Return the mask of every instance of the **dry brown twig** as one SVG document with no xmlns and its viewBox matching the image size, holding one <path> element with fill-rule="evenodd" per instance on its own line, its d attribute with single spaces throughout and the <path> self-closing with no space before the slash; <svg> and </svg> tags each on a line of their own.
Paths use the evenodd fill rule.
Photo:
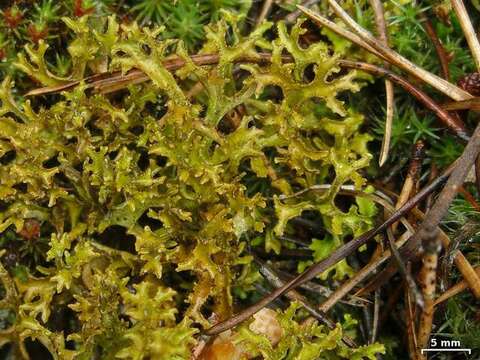
<svg viewBox="0 0 480 360">
<path fill-rule="evenodd" d="M 356 23 L 342 8 L 335 0 L 327 0 L 335 13 L 358 35 L 367 43 L 374 48 L 390 61 L 393 64 L 404 70 L 409 72 L 416 76 L 453 99 L 458 100 L 464 100 L 472 97 L 472 95 L 447 81 L 417 66 L 396 52 L 380 43 L 366 30 Z"/>
<path fill-rule="evenodd" d="M 419 290 L 416 284 L 400 254 L 397 248 L 395 247 L 394 236 L 391 228 L 386 229 L 387 234 L 387 238 L 389 243 L 390 249 L 393 255 L 393 258 L 396 262 L 399 271 L 405 280 L 405 282 L 409 289 L 409 292 L 413 294 L 415 301 L 418 306 L 423 307 L 424 305 L 424 301 L 422 295 Z"/>
<path fill-rule="evenodd" d="M 258 25 L 262 23 L 265 20 L 269 13 L 271 9 L 273 2 L 273 0 L 265 0 L 262 7 L 259 15 L 256 21 L 256 25 Z"/>
<path fill-rule="evenodd" d="M 332 295 L 334 291 L 327 287 L 313 281 L 309 281 L 299 286 L 298 288 L 309 291 L 326 298 Z M 358 297 L 352 295 L 348 295 L 347 299 L 340 300 L 340 302 L 350 306 L 361 307 L 367 306 L 372 303 L 370 300 Z M 278 270 L 278 272 L 283 282 L 291 280 L 294 276 L 283 272 Z"/>
<path fill-rule="evenodd" d="M 319 309 L 325 313 L 329 310 L 339 301 L 344 297 L 356 286 L 383 263 L 390 258 L 391 254 L 390 250 L 386 250 L 381 256 L 371 260 L 369 264 L 368 264 L 338 288 L 320 305 Z M 350 190 L 346 185 L 340 189 L 340 193 L 355 196 L 363 196 L 369 198 L 384 207 L 388 212 L 393 213 L 396 209 L 385 199 L 384 195 L 380 195 L 377 191 L 373 194 L 366 194 L 354 190 Z M 403 217 L 401 220 L 408 230 L 395 244 L 393 248 L 400 247 L 413 232 L 413 228 Z M 311 187 L 310 190 L 314 190 Z"/>
<path fill-rule="evenodd" d="M 111 73 L 102 73 L 93 75 L 80 80 L 75 80 L 61 85 L 38 88 L 27 92 L 24 96 L 35 96 L 55 93 L 71 89 L 83 82 L 86 88 L 93 88 L 102 93 L 108 93 L 117 91 L 129 85 L 149 81 L 150 79 L 145 73 L 138 69 L 134 69 L 124 74 L 119 71 Z M 191 56 L 191 61 L 197 65 L 212 65 L 218 63 L 219 59 L 219 54 L 197 54 Z M 168 70 L 172 71 L 180 68 L 186 64 L 185 60 L 177 56 L 166 58 L 162 65 Z M 249 62 L 256 63 L 269 62 L 271 57 L 270 53 L 258 53 L 256 58 L 248 57 L 238 59 L 238 62 Z M 291 57 L 285 57 L 285 61 L 289 61 Z"/>
<path fill-rule="evenodd" d="M 371 335 L 370 343 L 374 343 L 377 337 L 379 329 L 380 313 L 380 302 L 381 296 L 380 289 L 375 290 L 374 299 L 373 319 L 372 324 L 372 337 Z"/>
<path fill-rule="evenodd" d="M 417 343 L 417 338 L 415 328 L 416 308 L 413 302 L 411 296 L 410 289 L 406 283 L 404 287 L 405 291 L 406 318 L 406 323 L 408 344 L 408 348 L 410 356 L 413 360 L 416 360 L 416 356 L 417 352 L 416 352 L 418 341 Z M 407 263 L 408 271 L 411 272 L 411 263 Z"/>
<path fill-rule="evenodd" d="M 369 264 L 368 264 L 338 288 L 320 305 L 319 309 L 324 313 L 331 309 L 334 305 L 346 296 L 349 292 L 382 264 L 391 257 L 391 251 L 387 250 L 378 257 L 371 260 Z M 363 196 L 369 198 L 382 206 L 390 213 L 394 212 L 395 210 L 388 197 L 377 191 L 373 194 L 367 194 L 357 191 L 352 187 L 347 185 L 340 188 L 339 193 L 354 196 Z M 408 230 L 408 232 L 401 236 L 399 240 L 395 244 L 393 248 L 396 250 L 397 245 L 399 247 L 404 244 L 407 239 L 414 231 L 413 227 L 404 219 L 400 219 Z M 325 191 L 330 188 L 325 185 L 317 185 L 319 186 L 314 186 L 290 196 L 288 197 L 298 196 L 308 191 L 313 191 L 320 190 Z M 376 329 L 375 325 L 372 329 Z M 375 333 L 373 330 L 372 335 Z"/>
<path fill-rule="evenodd" d="M 478 97 L 472 97 L 474 98 L 462 101 L 449 101 L 442 104 L 441 107 L 445 110 L 449 111 L 456 110 L 463 110 L 480 111 L 480 98 Z"/>
<path fill-rule="evenodd" d="M 415 193 L 416 189 L 416 184 L 418 180 L 420 173 L 423 158 L 424 154 L 425 144 L 420 139 L 414 146 L 412 151 L 411 160 L 408 169 L 406 177 L 399 196 L 398 195 L 397 201 L 395 206 L 396 210 L 406 203 L 411 196 Z M 397 224 L 392 224 L 392 230 L 395 234 Z"/>
<path fill-rule="evenodd" d="M 434 46 L 439 59 L 440 65 L 442 72 L 443 78 L 448 81 L 450 81 L 449 66 L 449 57 L 443 45 L 438 37 L 434 28 L 430 20 L 426 15 L 422 15 L 422 19 L 424 23 L 424 27 L 427 34 L 431 40 Z"/>
<path fill-rule="evenodd" d="M 371 260 L 370 263 L 363 268 L 330 295 L 326 301 L 320 305 L 319 309 L 324 313 L 331 309 L 332 307 L 344 297 L 356 286 L 383 263 L 391 257 L 391 250 L 387 250 L 377 258 Z M 375 195 L 368 194 L 371 199 L 383 206 L 388 211 L 392 212 L 395 210 L 392 205 L 388 203 L 384 195 L 375 191 Z M 404 234 L 392 248 L 392 250 L 396 251 L 396 245 L 401 246 L 414 231 L 410 224 L 404 220 L 403 221 L 405 226 L 409 229 L 408 233 Z M 361 196 L 368 196 L 351 189 L 346 186 L 344 186 L 340 189 L 340 193 Z M 319 190 L 326 190 L 326 186 L 316 186 L 308 189 L 308 191 Z M 292 195 L 297 196 L 304 193 L 306 191 L 303 191 Z M 416 289 L 416 286 L 411 286 L 412 289 Z M 372 329 L 376 329 L 375 325 Z"/>
<path fill-rule="evenodd" d="M 472 208 L 478 212 L 480 212 L 480 206 L 472 194 L 467 190 L 466 190 L 464 186 L 462 186 L 459 188 L 459 192 L 472 207 Z"/>
<path fill-rule="evenodd" d="M 436 165 L 432 162 L 430 166 L 430 171 L 428 181 L 431 182 L 438 174 L 438 169 Z M 433 204 L 434 199 L 434 195 L 432 192 L 427 198 L 425 202 L 425 208 L 424 206 L 425 212 L 428 212 Z"/>
</svg>

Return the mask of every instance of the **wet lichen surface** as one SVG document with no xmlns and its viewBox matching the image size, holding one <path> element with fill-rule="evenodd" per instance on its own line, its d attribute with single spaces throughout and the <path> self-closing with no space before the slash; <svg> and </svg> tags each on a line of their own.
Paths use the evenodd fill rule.
<svg viewBox="0 0 480 360">
<path fill-rule="evenodd" d="M 0 359 L 271 359 L 376 359 L 381 353 L 391 357 L 400 341 L 391 329 L 377 339 L 365 321 L 372 321 L 367 314 L 380 304 L 380 294 L 360 295 L 352 293 L 314 310 L 366 265 L 385 255 L 380 235 L 326 269 L 246 319 L 235 323 L 236 316 L 308 268 L 328 258 L 338 249 L 375 228 L 395 208 L 386 194 L 394 188 L 382 189 L 375 180 L 385 175 L 371 163 L 377 161 L 378 133 L 369 110 L 362 111 L 358 93 L 375 81 L 367 72 L 340 66 L 343 58 L 381 63 L 378 59 L 354 47 L 329 30 L 319 30 L 307 19 L 267 21 L 248 27 L 237 3 L 214 11 L 212 6 L 191 30 L 198 31 L 198 38 L 186 30 L 177 13 L 171 21 L 159 11 L 175 11 L 191 3 L 186 1 L 153 11 L 145 1 L 133 6 L 143 18 L 128 22 L 115 15 L 98 16 L 95 5 L 74 1 L 74 16 L 60 18 L 65 31 L 56 38 L 37 24 L 26 33 L 34 37 L 2 71 L 0 103 Z M 439 128 L 429 128 L 431 119 L 414 121 L 417 113 L 402 99 L 413 124 L 393 134 L 392 149 L 438 133 Z M 411 233 L 416 220 L 403 218 L 391 228 Z M 46 0 L 35 11 L 55 14 L 62 11 Z M 213 326 L 233 321 L 226 331 L 208 333 Z M 15 21 L 15 8 L 9 7 L 6 20 Z M 163 26 L 145 23 L 158 15 Z M 402 157 L 392 153 L 393 163 Z M 448 162 L 444 155 L 431 155 Z"/>
</svg>

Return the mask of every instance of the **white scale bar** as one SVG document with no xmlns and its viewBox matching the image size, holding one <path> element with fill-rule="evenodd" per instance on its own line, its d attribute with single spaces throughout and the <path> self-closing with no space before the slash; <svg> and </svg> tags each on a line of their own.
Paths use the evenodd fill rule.
<svg viewBox="0 0 480 360">
<path fill-rule="evenodd" d="M 421 349 L 421 353 L 423 354 L 425 352 L 466 352 L 469 354 L 471 354 L 471 349 L 463 348 L 453 348 L 449 349 L 437 348 L 427 348 L 425 349 Z"/>
</svg>

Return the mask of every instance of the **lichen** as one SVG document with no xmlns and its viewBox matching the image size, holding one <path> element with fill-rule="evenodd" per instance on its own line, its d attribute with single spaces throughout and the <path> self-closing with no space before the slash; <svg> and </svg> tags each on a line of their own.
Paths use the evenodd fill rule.
<svg viewBox="0 0 480 360">
<path fill-rule="evenodd" d="M 249 329 L 248 324 L 241 326 L 238 332 L 233 338 L 234 343 L 241 348 L 252 357 L 261 355 L 263 359 L 269 360 L 286 359 L 306 360 L 323 359 L 348 359 L 357 360 L 366 359 L 375 360 L 377 354 L 385 352 L 383 345 L 377 343 L 352 349 L 342 342 L 342 336 L 344 332 L 340 323 L 332 330 L 326 329 L 315 321 L 305 321 L 302 325 L 294 319 L 301 304 L 294 302 L 283 312 L 277 312 L 277 320 L 282 330 L 282 335 L 278 343 L 274 346 L 264 334 L 256 333 Z M 348 320 L 344 326 L 348 328 Z"/>
<path fill-rule="evenodd" d="M 200 53 L 218 53 L 218 64 L 201 66 L 191 60 L 181 40 L 159 40 L 163 28 L 140 28 L 136 23 L 119 26 L 113 17 L 100 27 L 90 24 L 87 16 L 76 20 L 64 19 L 74 37 L 68 48 L 73 66 L 71 74 L 53 75 L 45 59 L 47 45 L 41 40 L 18 58 L 18 68 L 46 87 L 84 78 L 96 69 L 126 72 L 139 68 L 152 81 L 131 85 L 120 93 L 105 95 L 92 93 L 85 83 L 62 93 L 56 102 L 45 104 L 40 100 L 16 102 L 11 94 L 14 83 L 5 77 L 0 90 L 0 154 L 3 164 L 0 170 L 0 229 L 2 236 L 15 230 L 18 241 L 32 245 L 40 238 L 24 239 L 19 236 L 28 220 L 40 223 L 40 236 L 49 242 L 42 260 L 28 265 L 23 277 L 16 276 L 14 269 L 25 262 L 21 256 L 16 263 L 1 268 L 0 275 L 5 293 L 0 305 L 16 314 L 13 324 L 0 332 L 0 343 L 11 343 L 17 356 L 27 358 L 26 340 L 38 340 L 55 359 L 88 359 L 95 355 L 105 359 L 188 359 L 199 329 L 210 327 L 209 317 L 213 312 L 219 321 L 230 317 L 234 310 L 233 289 L 258 279 L 248 248 L 253 237 L 270 250 L 280 251 L 284 245 L 280 237 L 290 231 L 290 220 L 308 210 L 317 213 L 328 237 L 314 242 L 315 260 L 325 257 L 349 235 L 357 235 L 372 226 L 374 212 L 364 210 L 368 205 L 352 205 L 346 213 L 338 208 L 334 200 L 340 185 L 351 182 L 359 189 L 366 183 L 360 172 L 372 158 L 366 146 L 371 137 L 359 130 L 364 118 L 341 101 L 338 95 L 359 90 L 362 81 L 356 71 L 339 72 L 338 57 L 325 42 L 306 46 L 300 38 L 304 31 L 301 20 L 290 31 L 280 22 L 275 39 L 270 39 L 272 24 L 266 22 L 246 37 L 241 34 L 234 16 L 226 14 L 223 20 L 205 28 L 207 40 Z M 329 334 L 314 324 L 301 330 L 300 338 L 307 342 L 300 348 L 290 339 L 278 349 L 261 350 L 268 358 L 295 349 L 304 360 L 322 351 L 336 351 L 342 331 L 339 327 Z M 280 198 L 311 185 L 333 183 L 328 193 L 309 192 L 299 197 Z M 51 313 L 67 310 L 73 313 L 69 328 L 57 329 Z M 164 62 L 174 56 L 184 59 L 186 64 L 175 72 L 168 70 Z M 235 64 L 246 58 L 260 60 L 260 52 L 272 52 L 271 62 Z M 337 279 L 350 274 L 344 262 L 332 269 Z M 264 179 L 267 188 L 253 191 L 247 182 Z M 349 358 L 356 357 L 342 347 L 337 356 Z M 295 331 L 299 325 L 286 324 L 288 331 Z M 287 52 L 294 62 L 282 59 Z M 292 320 L 294 310 L 289 310 L 287 318 Z M 325 346 L 327 340 L 336 346 Z"/>
</svg>

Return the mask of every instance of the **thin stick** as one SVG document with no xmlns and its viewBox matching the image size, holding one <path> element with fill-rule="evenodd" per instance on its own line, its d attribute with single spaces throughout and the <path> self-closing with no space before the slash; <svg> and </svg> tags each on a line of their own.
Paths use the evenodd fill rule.
<svg viewBox="0 0 480 360">
<path fill-rule="evenodd" d="M 476 65 L 478 71 L 480 71 L 480 44 L 478 40 L 477 36 L 464 4 L 462 0 L 451 0 L 453 7 L 461 26 L 468 44 Z"/>
<path fill-rule="evenodd" d="M 427 95 L 399 76 L 383 68 L 364 63 L 344 60 L 339 60 L 338 65 L 345 67 L 358 69 L 378 75 L 385 76 L 391 80 L 404 88 L 433 111 L 456 135 L 465 140 L 469 139 L 468 135 L 462 122 L 458 119 L 453 118 L 449 113 L 445 111 Z M 82 80 L 86 85 L 86 88 L 94 88 L 101 92 L 106 93 L 118 90 L 131 84 L 150 80 L 148 76 L 139 70 L 135 69 L 124 75 L 118 72 L 110 74 L 98 74 Z M 27 93 L 26 96 L 41 95 L 67 90 L 78 85 L 81 81 L 74 81 L 70 83 L 58 86 L 35 89 Z M 198 65 L 211 65 L 217 63 L 219 59 L 219 54 L 203 54 L 199 55 L 192 55 L 191 60 Z M 166 60 L 164 63 L 165 68 L 169 70 L 175 70 L 185 65 L 185 60 L 177 57 Z M 264 53 L 259 53 L 257 58 L 244 58 L 238 59 L 238 62 L 247 62 L 262 63 L 270 60 L 272 54 Z M 292 61 L 291 56 L 284 56 L 284 61 Z"/>
<path fill-rule="evenodd" d="M 380 167 L 384 165 L 388 158 L 391 139 L 394 111 L 394 90 L 392 82 L 388 80 L 385 80 L 386 100 L 386 116 L 385 125 L 384 136 L 382 140 L 381 150 L 379 158 L 379 165 Z"/>
<path fill-rule="evenodd" d="M 476 160 L 475 165 L 475 177 L 477 190 L 480 195 L 480 155 L 479 155 Z"/>
<path fill-rule="evenodd" d="M 140 70 L 134 69 L 125 74 L 119 71 L 111 73 L 104 73 L 98 74 L 79 80 L 75 80 L 68 83 L 56 86 L 37 88 L 26 93 L 25 96 L 30 96 L 43 95 L 68 90 L 78 85 L 82 82 L 86 84 L 86 88 L 94 88 L 101 91 L 108 92 L 115 91 L 125 87 L 130 84 L 143 82 L 151 80 L 148 76 Z M 208 65 L 213 65 L 219 62 L 219 54 L 196 54 L 191 56 L 192 62 L 199 66 Z M 163 60 L 163 65 L 166 69 L 172 71 L 180 68 L 186 64 L 186 61 L 179 57 L 175 56 Z M 247 62 L 258 63 L 268 62 L 271 58 L 271 54 L 267 53 L 258 53 L 256 57 L 244 57 L 237 59 L 237 63 Z M 285 57 L 285 61 L 291 61 L 291 57 Z M 121 85 L 121 87 L 111 87 L 114 85 Z"/>
<path fill-rule="evenodd" d="M 424 21 L 424 27 L 427 34 L 431 40 L 435 48 L 440 63 L 440 67 L 442 71 L 443 78 L 448 81 L 450 81 L 449 64 L 448 56 L 446 51 L 443 45 L 438 37 L 434 28 L 430 20 L 427 16 L 423 15 L 422 18 Z"/>
<path fill-rule="evenodd" d="M 395 206 L 397 209 L 403 205 L 414 193 L 416 189 L 416 186 L 421 168 L 424 152 L 425 144 L 420 140 L 414 144 L 413 148 L 410 162 L 406 178 L 403 185 Z M 395 234 L 397 224 L 392 224 L 392 230 Z"/>
<path fill-rule="evenodd" d="M 459 282 L 447 290 L 435 300 L 434 304 L 435 306 L 439 304 L 460 293 L 469 288 L 469 286 L 468 282 L 464 279 Z M 474 270 L 475 270 L 476 274 L 480 277 L 480 266 L 476 266 Z"/>
<path fill-rule="evenodd" d="M 392 64 L 422 80 L 451 98 L 458 101 L 472 98 L 472 95 L 456 86 L 441 78 L 419 67 L 389 48 L 381 44 L 366 30 L 359 25 L 333 0 L 329 0 L 330 4 L 339 17 L 353 29 L 361 38 L 361 43 L 366 43 L 370 46 L 364 48 L 376 55 L 379 54 L 382 59 L 386 59 Z M 320 23 L 323 17 L 316 13 L 299 5 L 298 8 L 313 20 Z M 347 30 L 343 30 L 344 33 L 350 33 L 350 37 L 356 35 Z M 372 48 L 376 50 L 373 53 L 371 50 Z M 336 31 L 332 27 L 331 31 Z"/>
<path fill-rule="evenodd" d="M 323 297 L 328 297 L 332 295 L 334 291 L 327 287 L 312 281 L 309 281 L 299 286 L 298 288 L 303 289 L 307 291 L 312 292 Z M 371 301 L 360 297 L 352 296 L 348 296 L 348 298 L 339 302 L 341 302 L 348 305 L 358 307 L 363 307 L 367 305 L 371 304 Z M 295 277 L 290 274 L 284 272 L 278 271 L 277 272 L 281 277 L 284 281 L 288 281 Z"/>
<path fill-rule="evenodd" d="M 369 343 L 372 336 L 372 315 L 370 309 L 371 308 L 365 307 L 361 309 L 363 317 L 362 321 L 360 325 L 360 330 L 362 334 L 363 339 L 365 343 Z"/>
<path fill-rule="evenodd" d="M 445 110 L 449 111 L 454 110 L 465 110 L 480 111 L 480 97 L 474 97 L 474 98 L 462 101 L 449 101 L 442 104 L 441 103 L 441 107 Z"/>
<path fill-rule="evenodd" d="M 390 257 L 390 251 L 382 253 L 378 258 L 372 258 L 368 266 L 364 268 L 352 278 L 332 293 L 328 298 L 321 306 L 321 311 L 326 312 L 327 311 L 344 297 L 348 294 L 348 292 L 379 266 L 387 259 Z M 373 194 L 359 193 L 349 186 L 347 185 L 341 187 L 339 193 L 342 193 L 359 196 L 366 196 L 379 203 L 390 213 L 395 211 L 395 208 L 385 199 L 383 194 L 377 191 Z M 305 189 L 309 191 L 316 190 L 326 190 L 330 188 L 325 185 L 319 185 Z M 411 235 L 414 231 L 413 227 L 403 219 L 401 220 Z M 419 292 L 416 288 L 414 281 L 408 276 L 406 276 L 407 280 L 409 278 L 413 285 L 411 285 L 412 290 Z M 397 252 L 397 256 L 399 257 L 395 244 L 392 244 L 391 249 L 394 253 Z M 292 195 L 297 196 L 306 192 L 304 191 Z M 421 305 L 421 294 L 417 294 L 420 303 Z M 389 227 L 386 232 L 391 232 Z M 399 242 L 400 247 L 404 242 Z M 406 275 L 407 273 L 404 269 L 403 273 Z"/>
<path fill-rule="evenodd" d="M 386 46 L 388 46 L 388 36 L 387 27 L 384 14 L 384 10 L 382 2 L 379 0 L 369 0 L 370 6 L 373 8 L 375 19 L 376 28 L 380 42 Z"/>
<path fill-rule="evenodd" d="M 381 298 L 380 297 L 380 289 L 375 290 L 374 299 L 373 319 L 372 324 L 372 336 L 370 340 L 370 343 L 374 343 L 377 337 L 379 326 L 379 322 L 380 302 Z"/>
<path fill-rule="evenodd" d="M 480 212 L 480 206 L 474 197 L 470 192 L 466 190 L 464 186 L 461 186 L 459 190 L 459 192 L 467 201 L 477 212 Z"/>
<path fill-rule="evenodd" d="M 408 347 L 409 353 L 412 359 L 416 360 L 417 356 L 416 355 L 417 344 L 417 340 L 415 328 L 415 316 L 416 308 L 413 303 L 411 296 L 409 288 L 406 283 L 404 287 L 405 291 L 406 313 L 406 322 L 408 343 Z M 408 270 L 411 271 L 411 265 L 409 262 L 408 266 Z"/>
<path fill-rule="evenodd" d="M 262 8 L 256 22 L 257 25 L 261 24 L 266 18 L 271 9 L 273 2 L 273 0 L 265 0 L 263 4 Z"/>
<path fill-rule="evenodd" d="M 394 111 L 394 90 L 392 82 L 388 80 L 385 80 L 386 102 L 386 114 L 385 127 L 379 159 L 379 165 L 381 168 L 388 158 L 390 144 Z M 376 27 L 379 39 L 385 46 L 388 46 L 388 36 L 386 23 L 384 15 L 384 10 L 382 2 L 379 0 L 370 0 L 370 4 L 374 11 Z M 384 67 L 388 69 L 388 63 L 386 63 Z"/>
<path fill-rule="evenodd" d="M 386 229 L 388 241 L 393 257 L 397 264 L 398 270 L 405 280 L 406 284 L 409 288 L 415 299 L 415 303 L 422 308 L 424 305 L 424 301 L 422 295 L 419 290 L 415 282 L 407 268 L 399 252 L 395 246 L 394 237 L 391 228 Z"/>
<path fill-rule="evenodd" d="M 436 165 L 432 162 L 430 167 L 429 182 L 430 182 L 434 179 L 435 179 L 438 174 L 438 169 Z M 425 202 L 425 212 L 427 212 L 430 210 L 433 203 L 434 197 L 434 192 L 427 197 L 427 198 Z"/>
<path fill-rule="evenodd" d="M 304 7 L 299 5 L 298 8 L 302 12 L 313 21 L 319 24 L 328 28 L 332 31 L 345 38 L 355 44 L 363 48 L 382 59 L 387 60 L 381 53 L 364 41 L 361 37 L 354 33 L 342 27 L 322 16 Z"/>
<path fill-rule="evenodd" d="M 473 97 L 469 93 L 441 78 L 419 67 L 391 49 L 378 42 L 370 33 L 355 22 L 341 7 L 335 0 L 328 0 L 330 5 L 338 16 L 347 24 L 366 42 L 373 47 L 385 57 L 393 64 L 417 77 L 421 80 L 429 84 L 446 95 L 456 100 L 463 100 Z"/>
</svg>

